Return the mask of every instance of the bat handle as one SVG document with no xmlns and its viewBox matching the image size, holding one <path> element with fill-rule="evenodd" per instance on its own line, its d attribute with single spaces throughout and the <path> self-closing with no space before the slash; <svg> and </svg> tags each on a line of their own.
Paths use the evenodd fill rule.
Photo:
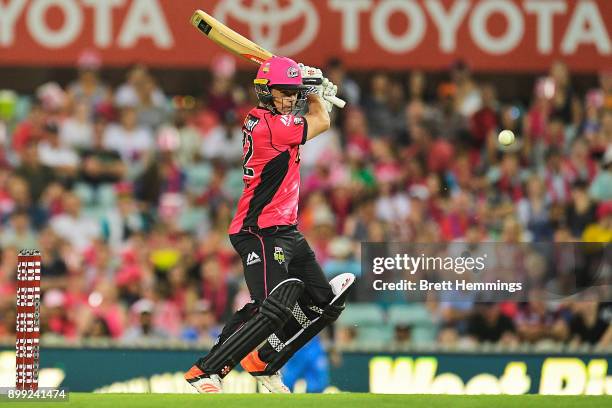
<svg viewBox="0 0 612 408">
<path fill-rule="evenodd" d="M 341 109 L 345 107 L 346 103 L 345 101 L 335 96 L 331 97 L 325 98 L 335 106 Z"/>
</svg>

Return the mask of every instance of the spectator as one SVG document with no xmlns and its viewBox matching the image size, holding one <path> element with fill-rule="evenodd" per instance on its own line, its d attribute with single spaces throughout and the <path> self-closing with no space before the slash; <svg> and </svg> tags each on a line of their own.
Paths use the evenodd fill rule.
<svg viewBox="0 0 612 408">
<path fill-rule="evenodd" d="M 550 203 L 547 198 L 542 181 L 538 176 L 532 175 L 527 182 L 527 197 L 520 200 L 517 206 L 517 216 L 523 227 L 527 228 L 530 234 L 530 240 L 534 242 L 551 241 L 553 233 L 550 216 Z"/>
<path fill-rule="evenodd" d="M 183 192 L 185 185 L 186 177 L 183 170 L 173 154 L 167 151 L 165 152 L 160 152 L 157 159 L 149 161 L 144 173 L 135 181 L 136 191 L 136 197 L 154 207 L 162 203 L 164 196 L 170 194 L 167 198 L 171 200 L 173 204 L 181 205 L 183 197 L 179 194 Z"/>
<path fill-rule="evenodd" d="M 81 213 L 81 206 L 80 199 L 73 193 L 66 193 L 63 198 L 64 213 L 58 215 L 50 219 L 50 225 L 54 232 L 60 237 L 68 241 L 77 251 L 81 252 L 87 248 L 100 234 L 100 229 L 98 223 L 93 219 Z"/>
<path fill-rule="evenodd" d="M 194 110 L 195 102 L 193 97 L 184 97 L 179 99 L 180 101 L 175 112 L 174 119 L 174 125 L 178 132 L 179 136 L 179 145 L 176 154 L 181 165 L 187 168 L 198 161 L 198 152 L 201 142 L 201 135 L 198 128 L 194 125 Z"/>
<path fill-rule="evenodd" d="M 377 218 L 388 223 L 394 223 L 392 222 L 403 223 L 410 212 L 410 200 L 408 194 L 394 186 L 394 184 L 390 181 L 385 181 L 381 180 L 380 187 L 380 195 L 376 203 L 376 214 Z"/>
<path fill-rule="evenodd" d="M 563 323 L 558 314 L 548 308 L 544 300 L 544 294 L 539 291 L 532 291 L 529 296 L 529 301 L 520 306 L 515 321 L 518 334 L 522 340 L 531 343 L 535 343 L 545 340 L 562 341 L 567 334 Z"/>
<path fill-rule="evenodd" d="M 119 301 L 118 292 L 117 288 L 111 284 L 109 280 L 101 280 L 94 288 L 88 300 L 91 308 L 91 314 L 94 320 L 102 320 L 104 324 L 89 322 L 102 327 L 97 327 L 96 330 L 107 329 L 110 336 L 114 339 L 121 339 L 125 326 L 126 318 L 125 305 Z"/>
<path fill-rule="evenodd" d="M 363 102 L 363 107 L 366 113 L 369 132 L 371 137 L 389 137 L 393 134 L 390 125 L 391 119 L 391 115 L 387 105 L 391 90 L 391 84 L 387 75 L 382 73 L 378 73 L 372 77 L 370 87 L 370 94 Z"/>
<path fill-rule="evenodd" d="M 327 67 L 326 71 L 328 79 L 338 86 L 338 97 L 342 98 L 352 105 L 358 105 L 360 101 L 360 95 L 361 91 L 357 83 L 348 76 L 347 72 L 342 60 L 335 58 L 331 58 L 327 63 Z"/>
<path fill-rule="evenodd" d="M 59 177 L 65 180 L 70 180 L 76 176 L 80 159 L 76 152 L 70 147 L 62 143 L 60 139 L 58 124 L 49 121 L 44 127 L 43 139 L 38 146 L 38 154 L 40 162 L 44 165 L 52 168 Z"/>
<path fill-rule="evenodd" d="M 469 147 L 470 151 L 471 163 L 476 164 L 480 163 L 479 156 L 488 142 L 496 133 L 499 128 L 499 110 L 495 87 L 489 83 L 481 86 L 482 101 L 482 105 L 470 118 L 471 138 Z"/>
<path fill-rule="evenodd" d="M 18 177 L 14 177 L 9 180 L 8 190 L 9 196 L 5 204 L 10 208 L 10 212 L 17 211 L 25 211 L 31 219 L 33 225 L 37 228 L 43 226 L 47 219 L 47 214 L 43 207 L 33 202 L 30 192 L 28 183 L 23 179 Z M 41 202 L 44 201 L 44 196 Z"/>
<path fill-rule="evenodd" d="M 602 160 L 601 167 L 602 167 L 598 174 L 590 186 L 589 193 L 592 198 L 597 201 L 607 201 L 612 200 L 612 144 L 606 151 Z"/>
<path fill-rule="evenodd" d="M 499 165 L 490 169 L 487 175 L 489 181 L 495 188 L 494 196 L 498 203 L 509 202 L 518 203 L 524 196 L 523 183 L 526 175 L 520 164 L 519 157 L 515 154 L 506 152 L 503 156 Z"/>
<path fill-rule="evenodd" d="M 361 277 L 361 267 L 359 262 L 355 259 L 354 254 L 353 244 L 349 238 L 338 237 L 330 242 L 329 247 L 330 258 L 321 266 L 329 280 L 342 273 L 352 273 L 357 277 Z"/>
<path fill-rule="evenodd" d="M 41 269 L 45 271 L 45 278 L 41 283 L 43 290 L 47 288 L 64 288 L 66 285 L 66 277 L 68 273 L 68 267 L 61 254 L 60 249 L 62 242 L 60 238 L 55 234 L 51 228 L 46 228 L 41 231 L 39 237 L 40 251 L 46 255 L 42 258 Z"/>
<path fill-rule="evenodd" d="M 385 125 L 389 127 L 389 136 L 393 144 L 405 144 L 407 140 L 406 117 L 405 118 L 406 104 L 404 91 L 400 83 L 396 81 L 393 81 L 390 86 L 387 104 L 387 110 L 389 113 L 389 122 Z"/>
<path fill-rule="evenodd" d="M 115 183 L 125 178 L 127 174 L 127 166 L 122 160 L 118 151 L 111 148 L 107 148 L 104 144 L 104 138 L 105 130 L 107 126 L 105 120 L 101 117 L 97 117 L 93 126 L 93 136 L 90 147 L 82 151 L 81 156 L 80 180 L 96 191 L 102 184 Z"/>
<path fill-rule="evenodd" d="M 218 120 L 223 120 L 229 112 L 236 108 L 236 104 L 233 93 L 233 79 L 236 69 L 236 65 L 235 61 L 232 57 L 225 55 L 221 55 L 214 58 L 212 62 L 212 80 L 209 88 L 208 95 L 206 95 L 207 105 L 208 109 L 214 113 Z"/>
<path fill-rule="evenodd" d="M 122 338 L 123 342 L 135 342 L 139 341 L 150 342 L 157 342 L 168 338 L 168 334 L 153 324 L 153 313 L 155 309 L 155 305 L 150 299 L 142 299 L 133 304 L 131 309 L 134 319 L 134 323 L 127 329 Z"/>
<path fill-rule="evenodd" d="M 88 112 L 92 112 L 103 103 L 107 101 L 110 95 L 110 91 L 100 79 L 99 73 L 102 63 L 100 56 L 94 51 L 90 50 L 86 50 L 78 57 L 77 66 L 79 71 L 77 80 L 68 86 L 68 94 L 74 106 L 84 102 Z"/>
<path fill-rule="evenodd" d="M 97 317 L 96 316 L 84 330 L 83 337 L 86 338 L 92 338 L 96 339 L 103 338 L 110 338 L 110 332 L 109 328 L 104 319 Z"/>
<path fill-rule="evenodd" d="M 471 339 L 480 342 L 499 342 L 506 345 L 512 345 L 517 343 L 518 339 L 516 329 L 512 319 L 502 313 L 498 303 L 491 303 L 489 304 L 477 304 L 474 312 L 468 321 L 468 325 L 467 332 Z"/>
<path fill-rule="evenodd" d="M 473 222 L 470 212 L 471 204 L 470 202 L 471 198 L 466 192 L 461 192 L 454 196 L 452 200 L 453 204 L 450 211 L 442 220 L 441 225 L 442 235 L 445 240 L 452 240 L 464 237 L 469 225 Z"/>
<path fill-rule="evenodd" d="M 573 237 L 578 238 L 581 236 L 586 227 L 596 220 L 596 204 L 592 202 L 587 191 L 588 183 L 584 181 L 577 181 L 572 188 L 572 201 L 566 208 L 565 217 L 567 226 L 569 227 Z"/>
<path fill-rule="evenodd" d="M 22 211 L 17 211 L 12 214 L 10 220 L 10 229 L 3 231 L 2 236 L 0 239 L 0 243 L 2 247 L 30 248 L 39 248 L 38 240 L 30 225 L 30 220 L 27 212 L 20 210 Z"/>
<path fill-rule="evenodd" d="M 139 108 L 142 102 L 141 97 L 144 93 L 149 98 L 148 102 L 155 106 L 162 106 L 165 100 L 165 96 L 161 88 L 155 86 L 151 87 L 154 83 L 150 78 L 150 74 L 147 67 L 143 65 L 136 65 L 129 71 L 126 82 L 119 86 L 115 93 L 114 103 L 120 108 Z"/>
<path fill-rule="evenodd" d="M 181 333 L 181 339 L 192 342 L 212 344 L 216 339 L 219 333 L 218 329 L 216 327 L 216 321 L 209 304 L 205 301 L 198 301 L 192 310 L 187 311 L 186 321 Z"/>
<path fill-rule="evenodd" d="M 123 248 L 130 237 L 135 233 L 145 230 L 146 224 L 145 218 L 138 208 L 137 203 L 133 200 L 131 188 L 129 184 L 125 183 L 116 185 L 117 202 L 116 207 L 110 210 L 102 222 L 101 233 L 104 238 L 112 248 L 117 249 Z"/>
<path fill-rule="evenodd" d="M 56 180 L 55 174 L 53 168 L 41 163 L 38 152 L 38 145 L 35 143 L 28 143 L 23 149 L 20 154 L 20 165 L 15 169 L 14 173 L 25 181 L 29 187 L 33 202 L 38 203 L 43 193 L 52 182 Z"/>
<path fill-rule="evenodd" d="M 566 178 L 570 183 L 575 181 L 582 180 L 590 182 L 593 180 L 597 173 L 597 165 L 589 156 L 588 144 L 582 139 L 576 139 L 573 143 L 571 148 L 569 158 L 564 162 L 563 170 L 566 174 Z"/>
<path fill-rule="evenodd" d="M 200 293 L 202 298 L 209 303 L 215 317 L 216 321 L 222 321 L 227 313 L 230 311 L 229 305 L 236 289 L 232 283 L 224 276 L 219 263 L 216 259 L 209 259 L 202 263 L 200 271 L 202 281 Z"/>
<path fill-rule="evenodd" d="M 574 90 L 571 84 L 568 66 L 564 62 L 557 60 L 551 66 L 549 74 L 554 84 L 554 95 L 552 99 L 552 109 L 559 113 L 564 124 L 568 125 L 576 122 L 576 119 L 579 119 L 579 115 L 574 114 L 576 111 L 580 112 L 581 108 L 580 103 L 575 96 Z"/>
<path fill-rule="evenodd" d="M 438 88 L 438 106 L 434 111 L 433 115 L 440 137 L 451 142 L 458 142 L 466 139 L 464 137 L 469 127 L 467 119 L 459 110 L 459 105 L 457 91 L 457 85 L 453 83 L 441 83 Z"/>
<path fill-rule="evenodd" d="M 544 136 L 549 114 L 551 113 L 551 100 L 554 95 L 554 91 L 555 87 L 553 78 L 548 77 L 541 77 L 536 82 L 534 88 L 534 101 L 533 99 L 525 120 L 525 135 L 528 143 L 535 146 L 542 141 Z"/>
<path fill-rule="evenodd" d="M 597 211 L 597 222 L 593 223 L 586 227 L 582 235 L 583 242 L 612 242 L 612 201 L 607 201 L 599 204 Z"/>
<path fill-rule="evenodd" d="M 587 343 L 590 344 L 608 345 L 612 343 L 612 321 L 610 317 L 610 304 L 601 304 L 593 300 L 583 301 L 572 304 L 575 312 L 569 323 L 570 337 L 571 341 L 574 345 Z"/>
<path fill-rule="evenodd" d="M 133 178 L 142 172 L 152 153 L 154 146 L 153 137 L 151 131 L 138 125 L 137 112 L 133 107 L 127 107 L 122 109 L 119 124 L 112 124 L 107 127 L 104 133 L 104 148 L 111 151 L 117 151 L 128 168 L 128 177 Z"/>
<path fill-rule="evenodd" d="M 82 101 L 75 104 L 71 116 L 63 121 L 60 127 L 60 138 L 61 144 L 75 150 L 79 151 L 91 147 L 94 129 L 90 119 L 92 115 L 89 105 L 85 102 Z"/>
<path fill-rule="evenodd" d="M 41 335 L 45 337 L 54 335 L 70 339 L 75 339 L 78 335 L 76 323 L 73 318 L 76 310 L 72 309 L 72 313 L 66 306 L 66 298 L 64 293 L 58 289 L 51 289 L 44 294 L 42 304 L 41 319 Z"/>
<path fill-rule="evenodd" d="M 160 92 L 161 92 L 152 76 L 149 75 L 144 77 L 142 81 L 136 84 L 136 89 L 140 102 L 138 106 L 138 124 L 146 129 L 157 130 L 166 120 L 168 112 L 168 107 L 165 96 L 161 97 Z"/>
<path fill-rule="evenodd" d="M 42 139 L 43 135 L 43 129 L 46 122 L 47 116 L 40 102 L 36 101 L 30 109 L 27 118 L 17 125 L 13 132 L 12 141 L 12 147 L 17 153 L 21 153 L 24 148 L 29 144 L 36 143 Z"/>
<path fill-rule="evenodd" d="M 408 98 L 410 102 L 431 102 L 426 92 L 426 80 L 425 73 L 420 70 L 413 70 L 410 74 L 408 80 Z"/>
<path fill-rule="evenodd" d="M 457 92 L 455 101 L 456 105 L 456 110 L 465 117 L 469 117 L 480 109 L 482 101 L 481 98 L 480 90 L 474 81 L 471 77 L 471 73 L 467 64 L 461 60 L 456 60 L 451 67 L 451 78 Z"/>
<path fill-rule="evenodd" d="M 541 175 L 543 178 L 546 186 L 548 198 L 549 196 L 552 203 L 559 203 L 564 204 L 570 199 L 570 181 L 562 171 L 562 158 L 561 153 L 557 148 L 553 147 L 547 151 L 545 159 L 545 166 Z"/>
<path fill-rule="evenodd" d="M 589 134 L 585 135 L 585 139 L 588 141 L 592 157 L 603 157 L 606 151 L 612 143 L 612 108 L 604 110 L 600 115 L 601 117 L 600 123 L 602 124 L 597 123 L 597 132 L 589 138 Z"/>
<path fill-rule="evenodd" d="M 243 136 L 241 127 L 242 125 L 234 110 L 228 110 L 222 118 L 221 123 L 213 128 L 201 139 L 200 155 L 206 159 L 213 160 L 218 159 L 230 163 L 234 163 L 240 160 L 242 156 L 242 140 Z"/>
</svg>

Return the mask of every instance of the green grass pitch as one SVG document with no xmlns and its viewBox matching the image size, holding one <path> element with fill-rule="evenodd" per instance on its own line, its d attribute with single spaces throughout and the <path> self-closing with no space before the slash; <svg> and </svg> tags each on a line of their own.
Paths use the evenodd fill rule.
<svg viewBox="0 0 612 408">
<path fill-rule="evenodd" d="M 341 394 L 296 394 L 290 395 L 244 394 L 210 395 L 186 394 L 110 394 L 70 393 L 69 403 L 47 402 L 30 402 L 2 403 L 0 408 L 50 407 L 61 408 L 116 408 L 133 407 L 137 408 L 174 407 L 200 407 L 213 408 L 250 407 L 281 408 L 288 407 L 303 408 L 338 408 L 342 407 L 359 408 L 373 407 L 378 408 L 422 408 L 535 408 L 612 407 L 612 396 L 543 396 L 535 395 L 513 396 L 460 396 L 438 395 L 392 395 L 345 393 Z"/>
</svg>

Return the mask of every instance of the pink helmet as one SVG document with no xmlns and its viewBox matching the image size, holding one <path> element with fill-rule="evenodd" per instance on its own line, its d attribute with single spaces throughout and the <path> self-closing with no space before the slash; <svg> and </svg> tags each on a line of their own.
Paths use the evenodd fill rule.
<svg viewBox="0 0 612 408">
<path fill-rule="evenodd" d="M 281 89 L 294 89 L 298 91 L 298 98 L 293 110 L 296 113 L 303 109 L 306 99 L 306 88 L 303 84 L 300 68 L 296 62 L 289 58 L 274 56 L 264 61 L 260 67 L 254 81 L 256 94 L 261 104 L 268 109 L 274 112 L 276 111 L 272 97 L 272 88 Z"/>
<path fill-rule="evenodd" d="M 297 88 L 302 86 L 301 70 L 297 63 L 290 58 L 274 56 L 263 62 L 259 69 L 254 84 L 262 84 L 270 86 L 293 87 Z"/>
</svg>

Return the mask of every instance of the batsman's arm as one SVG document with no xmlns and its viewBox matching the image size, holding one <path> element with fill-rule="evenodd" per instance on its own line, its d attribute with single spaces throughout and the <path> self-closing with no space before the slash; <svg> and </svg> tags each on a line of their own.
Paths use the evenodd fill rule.
<svg viewBox="0 0 612 408">
<path fill-rule="evenodd" d="M 308 113 L 303 116 L 307 122 L 307 141 L 317 136 L 330 128 L 331 122 L 329 114 L 320 96 L 316 94 L 307 94 L 308 106 Z"/>
</svg>

